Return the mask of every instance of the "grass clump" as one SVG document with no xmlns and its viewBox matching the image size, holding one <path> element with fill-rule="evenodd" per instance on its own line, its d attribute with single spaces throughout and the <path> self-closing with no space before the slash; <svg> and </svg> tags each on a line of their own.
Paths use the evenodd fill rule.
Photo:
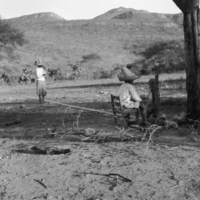
<svg viewBox="0 0 200 200">
<path fill-rule="evenodd" d="M 100 56 L 94 53 L 85 55 L 82 56 L 83 62 L 85 62 L 91 60 L 99 60 L 102 58 Z"/>
</svg>

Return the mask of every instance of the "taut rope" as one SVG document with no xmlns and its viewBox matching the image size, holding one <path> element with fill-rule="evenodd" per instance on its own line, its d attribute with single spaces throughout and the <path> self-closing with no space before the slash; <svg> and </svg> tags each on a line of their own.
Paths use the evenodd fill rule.
<svg viewBox="0 0 200 200">
<path fill-rule="evenodd" d="M 53 101 L 47 99 L 47 100 L 44 101 L 54 104 L 56 104 L 69 107 L 77 109 L 85 110 L 90 111 L 96 112 L 103 113 L 111 115 L 113 115 L 113 113 L 107 112 L 108 111 L 94 109 L 83 107 L 76 106 L 64 103 Z M 30 98 L 30 97 L 30 96 L 23 95 L 22 96 Z M 39 99 L 38 98 L 34 97 L 31 96 L 31 98 L 35 99 Z"/>
</svg>

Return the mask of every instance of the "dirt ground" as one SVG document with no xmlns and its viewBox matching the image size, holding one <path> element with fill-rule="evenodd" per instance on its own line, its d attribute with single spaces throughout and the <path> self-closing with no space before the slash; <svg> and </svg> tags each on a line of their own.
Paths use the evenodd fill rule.
<svg viewBox="0 0 200 200">
<path fill-rule="evenodd" d="M 15 86 L 2 86 L 0 93 L 0 177 L 0 200 L 30 200 L 34 199 L 63 200 L 162 200 L 200 200 L 200 180 L 199 176 L 200 170 L 200 153 L 199 136 L 192 127 L 181 126 L 175 127 L 160 126 L 150 137 L 145 137 L 146 130 L 140 131 L 134 128 L 125 130 L 120 125 L 116 126 L 113 120 L 110 101 L 110 95 L 118 90 L 119 85 L 70 86 L 66 83 L 48 84 L 48 94 L 45 104 L 39 104 L 35 93 L 35 85 Z M 166 117 L 169 121 L 173 118 L 181 117 L 185 109 L 185 91 L 179 88 L 171 90 L 169 88 L 161 91 L 161 99 L 170 98 L 161 105 L 161 115 Z M 138 86 L 139 93 L 148 93 L 147 86 Z M 66 105 L 72 105 L 77 107 L 70 107 Z"/>
</svg>

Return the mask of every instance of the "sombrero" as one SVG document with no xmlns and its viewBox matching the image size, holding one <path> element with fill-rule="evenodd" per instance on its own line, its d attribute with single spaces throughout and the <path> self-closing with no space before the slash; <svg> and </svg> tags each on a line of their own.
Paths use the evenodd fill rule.
<svg viewBox="0 0 200 200">
<path fill-rule="evenodd" d="M 34 64 L 39 66 L 43 65 L 42 60 L 41 62 L 41 58 L 38 58 L 37 61 L 36 60 Z"/>
<path fill-rule="evenodd" d="M 118 74 L 118 79 L 121 81 L 125 81 L 134 80 L 138 78 L 138 76 L 132 72 L 126 67 L 122 68 L 122 69 L 119 75 Z"/>
</svg>

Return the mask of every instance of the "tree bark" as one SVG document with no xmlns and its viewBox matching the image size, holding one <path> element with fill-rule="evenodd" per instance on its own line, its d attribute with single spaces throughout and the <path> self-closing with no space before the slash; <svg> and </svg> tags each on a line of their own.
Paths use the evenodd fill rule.
<svg viewBox="0 0 200 200">
<path fill-rule="evenodd" d="M 198 25 L 199 23 L 199 0 L 173 0 L 178 7 L 180 8 L 183 13 L 184 20 L 183 24 L 184 32 L 185 48 L 185 52 L 186 58 L 185 56 L 186 72 L 186 80 L 187 100 L 187 118 L 191 119 L 196 120 L 200 118 L 200 69 L 199 48 L 199 41 L 198 37 L 199 31 Z"/>
</svg>

